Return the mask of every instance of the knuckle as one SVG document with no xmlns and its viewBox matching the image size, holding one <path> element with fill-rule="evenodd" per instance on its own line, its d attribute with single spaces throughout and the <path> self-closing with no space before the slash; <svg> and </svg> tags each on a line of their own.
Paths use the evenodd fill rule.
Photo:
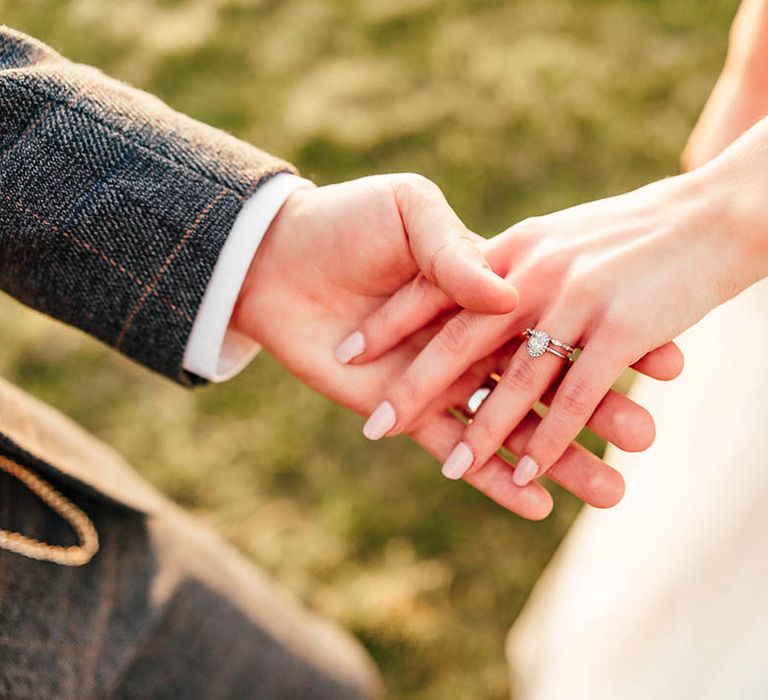
<svg viewBox="0 0 768 700">
<path fill-rule="evenodd" d="M 438 284 L 441 277 L 440 263 L 445 258 L 447 253 L 449 253 L 454 249 L 457 242 L 455 238 L 450 238 L 444 242 L 434 251 L 430 257 L 428 267 L 424 273 L 427 278 Z"/>
<path fill-rule="evenodd" d="M 405 373 L 398 382 L 392 394 L 392 403 L 397 407 L 412 406 L 420 400 L 421 392 L 421 388 L 417 379 L 410 373 Z"/>
<path fill-rule="evenodd" d="M 637 323 L 633 321 L 633 315 L 625 310 L 623 307 L 617 307 L 606 313 L 600 324 L 602 328 L 603 333 L 612 340 L 620 339 L 625 344 L 634 340 L 637 333 Z"/>
<path fill-rule="evenodd" d="M 575 266 L 570 277 L 566 282 L 567 296 L 571 302 L 575 299 L 581 302 L 591 303 L 597 301 L 606 288 L 607 288 L 597 275 L 592 274 L 589 270 L 582 267 Z"/>
<path fill-rule="evenodd" d="M 529 393 L 533 388 L 536 380 L 536 376 L 533 364 L 526 357 L 517 357 L 512 360 L 507 370 L 502 376 L 502 383 L 506 389 L 513 393 Z"/>
<path fill-rule="evenodd" d="M 531 250 L 529 256 L 529 273 L 539 279 L 550 281 L 555 279 L 559 280 L 567 278 L 567 272 L 570 259 L 567 251 L 560 248 L 552 248 L 552 243 L 547 240 L 542 240 L 535 245 Z"/>
<path fill-rule="evenodd" d="M 435 284 L 429 280 L 423 272 L 419 272 L 410 284 L 410 292 L 416 301 L 422 300 L 435 292 Z"/>
<path fill-rule="evenodd" d="M 435 314 L 444 308 L 451 301 L 448 295 L 438 286 L 433 283 L 421 272 L 413 283 L 411 292 L 413 304 L 417 304 L 420 309 Z"/>
<path fill-rule="evenodd" d="M 563 393 L 559 404 L 559 408 L 566 417 L 584 417 L 591 412 L 591 403 L 589 397 L 589 388 L 585 381 L 581 380 L 577 380 L 566 384 L 563 388 Z"/>
<path fill-rule="evenodd" d="M 394 330 L 394 323 L 393 312 L 389 305 L 385 304 L 373 315 L 363 321 L 360 326 L 360 331 L 365 339 L 366 349 L 369 353 L 382 345 L 386 345 L 388 338 Z"/>
<path fill-rule="evenodd" d="M 472 317 L 466 313 L 459 313 L 447 322 L 440 333 L 441 349 L 444 353 L 453 355 L 464 349 L 473 330 L 473 324 Z"/>
<path fill-rule="evenodd" d="M 518 237 L 527 237 L 536 238 L 542 234 L 544 228 L 543 217 L 539 216 L 531 216 L 519 222 L 509 229 L 509 233 Z"/>
<path fill-rule="evenodd" d="M 476 459 L 476 463 L 480 463 L 480 460 L 485 454 L 489 450 L 489 446 L 498 443 L 500 448 L 503 439 L 496 435 L 496 430 L 485 420 L 477 419 L 467 428 L 465 437 L 473 449 Z"/>
<path fill-rule="evenodd" d="M 438 186 L 430 179 L 418 173 L 404 173 L 397 176 L 396 185 L 401 194 L 408 196 L 431 194 L 439 190 Z"/>
<path fill-rule="evenodd" d="M 434 251 L 430 259 L 426 276 L 432 279 L 436 285 L 441 286 L 450 282 L 447 274 L 457 263 L 467 260 L 471 260 L 478 255 L 478 251 L 474 243 L 466 235 L 466 231 L 456 230 Z"/>
</svg>

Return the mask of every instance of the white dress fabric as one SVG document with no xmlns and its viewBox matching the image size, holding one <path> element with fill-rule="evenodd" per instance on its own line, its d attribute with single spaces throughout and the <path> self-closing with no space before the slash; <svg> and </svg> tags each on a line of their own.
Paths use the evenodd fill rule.
<svg viewBox="0 0 768 700">
<path fill-rule="evenodd" d="M 606 458 L 626 476 L 627 494 L 619 507 L 603 511 L 588 508 L 582 513 L 535 590 L 507 641 L 514 697 L 519 700 L 768 700 L 768 279 L 713 312 L 679 341 L 687 357 L 684 375 L 670 384 L 639 377 L 631 396 L 652 411 L 658 425 L 657 441 L 648 452 L 630 455 L 611 449 Z"/>
</svg>

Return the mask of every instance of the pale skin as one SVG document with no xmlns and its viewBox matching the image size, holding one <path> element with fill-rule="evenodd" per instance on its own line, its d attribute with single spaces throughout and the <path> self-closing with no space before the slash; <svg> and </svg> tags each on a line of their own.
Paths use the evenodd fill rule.
<svg viewBox="0 0 768 700">
<path fill-rule="evenodd" d="M 440 328 L 440 321 L 414 334 L 381 358 L 358 366 L 342 364 L 334 354 L 340 342 L 408 281 L 411 295 L 430 295 L 440 287 L 445 298 L 490 318 L 518 307 L 518 296 L 513 286 L 491 271 L 475 246 L 481 240 L 462 225 L 434 183 L 414 175 L 389 175 L 294 192 L 275 219 L 252 264 L 232 321 L 234 327 L 257 340 L 299 379 L 326 396 L 362 414 L 368 414 L 389 385 L 401 375 Z M 444 460 L 461 435 L 464 426 L 447 412 L 449 407 L 462 404 L 484 377 L 505 364 L 509 349 L 479 357 L 427 403 L 406 429 L 412 438 L 439 459 Z M 578 445 L 570 444 L 552 467 L 548 476 L 588 503 L 604 508 L 615 504 L 623 495 L 623 480 L 616 471 Z M 551 496 L 538 482 L 522 488 L 514 483 L 512 467 L 501 459 L 492 456 L 466 480 L 508 510 L 532 519 L 544 518 L 552 508 Z M 628 450 L 644 450 L 654 438 L 654 425 L 649 413 L 626 397 L 609 391 L 591 420 L 591 427 L 608 440 Z M 505 445 L 518 454 L 541 421 L 530 412 L 505 437 Z M 646 373 L 664 377 L 677 370 L 667 353 L 654 353 L 644 360 Z"/>
<path fill-rule="evenodd" d="M 585 349 L 563 378 L 564 361 L 550 354 L 531 358 L 520 340 L 499 385 L 481 407 L 475 421 L 465 428 L 444 465 L 444 474 L 451 478 L 469 478 L 482 469 L 541 396 L 560 380 L 547 414 L 525 440 L 513 480 L 522 487 L 551 469 L 593 414 L 618 376 L 628 367 L 663 355 L 670 379 L 682 368 L 682 358 L 671 341 L 712 309 L 768 274 L 768 121 L 759 121 L 768 110 L 765 49 L 768 38 L 768 2 L 747 0 L 732 29 L 730 58 L 685 152 L 684 163 L 694 170 L 625 194 L 522 222 L 502 233 L 482 248 L 493 267 L 522 293 L 516 310 L 492 317 L 470 311 L 456 312 L 383 395 L 373 417 L 385 410 L 393 419 L 383 434 L 366 431 L 373 438 L 409 430 L 431 401 L 471 366 L 530 327 L 543 329 L 554 337 Z M 426 321 L 451 307 L 444 294 L 434 288 L 418 303 L 405 287 L 358 327 L 367 348 L 350 362 L 363 364 L 382 356 L 417 327 L 413 320 Z"/>
<path fill-rule="evenodd" d="M 745 131 L 768 113 L 768 0 L 743 0 L 730 32 L 729 49 L 725 65 L 683 153 L 682 163 L 685 170 L 691 170 L 704 164 L 720 153 Z"/>
</svg>

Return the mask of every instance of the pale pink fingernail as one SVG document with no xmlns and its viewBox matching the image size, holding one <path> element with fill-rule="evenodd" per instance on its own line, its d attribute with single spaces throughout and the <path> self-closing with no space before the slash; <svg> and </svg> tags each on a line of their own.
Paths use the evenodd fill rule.
<svg viewBox="0 0 768 700">
<path fill-rule="evenodd" d="M 348 364 L 351 360 L 360 355 L 365 351 L 365 340 L 363 334 L 359 331 L 355 331 L 344 340 L 339 346 L 336 351 L 335 356 L 338 362 L 342 364 Z"/>
<path fill-rule="evenodd" d="M 513 475 L 513 482 L 517 485 L 521 487 L 528 485 L 536 476 L 539 470 L 539 467 L 535 460 L 531 457 L 526 455 L 520 459 L 515 468 Z"/>
<path fill-rule="evenodd" d="M 396 422 L 396 415 L 393 407 L 388 401 L 384 401 L 376 407 L 367 420 L 363 428 L 363 433 L 365 437 L 371 440 L 377 440 L 381 438 L 393 428 Z"/>
<path fill-rule="evenodd" d="M 446 478 L 456 480 L 462 478 L 471 466 L 474 460 L 473 452 L 465 442 L 460 442 L 454 448 L 446 460 L 442 468 L 442 473 Z"/>
</svg>

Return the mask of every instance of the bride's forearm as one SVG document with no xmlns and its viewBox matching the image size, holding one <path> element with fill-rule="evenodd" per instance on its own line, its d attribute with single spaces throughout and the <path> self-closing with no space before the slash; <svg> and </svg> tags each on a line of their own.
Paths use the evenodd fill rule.
<svg viewBox="0 0 768 700">
<path fill-rule="evenodd" d="M 768 112 L 768 0 L 744 0 L 731 28 L 726 64 L 712 91 L 683 152 L 681 162 L 684 170 L 691 170 L 702 166 L 713 158 Z"/>
<path fill-rule="evenodd" d="M 714 238 L 716 244 L 713 253 L 722 256 L 720 268 L 723 297 L 720 301 L 725 301 L 768 274 L 768 118 L 764 118 L 740 137 L 721 154 L 705 166 L 683 176 L 687 180 L 692 198 L 696 200 L 699 217 L 695 224 Z"/>
<path fill-rule="evenodd" d="M 730 69 L 756 80 L 768 80 L 768 11 L 768 0 L 743 0 L 730 31 L 728 56 L 726 66 Z"/>
</svg>

